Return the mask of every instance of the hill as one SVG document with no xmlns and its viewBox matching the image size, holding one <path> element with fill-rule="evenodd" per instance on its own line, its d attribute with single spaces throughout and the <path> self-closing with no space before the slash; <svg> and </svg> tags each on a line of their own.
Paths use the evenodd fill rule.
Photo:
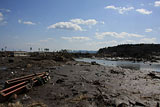
<svg viewBox="0 0 160 107">
<path fill-rule="evenodd" d="M 103 55 L 115 57 L 127 57 L 142 58 L 151 58 L 153 56 L 160 56 L 160 44 L 122 44 L 124 45 L 120 45 L 112 47 L 107 47 L 99 49 L 98 52 L 99 55 Z"/>
</svg>

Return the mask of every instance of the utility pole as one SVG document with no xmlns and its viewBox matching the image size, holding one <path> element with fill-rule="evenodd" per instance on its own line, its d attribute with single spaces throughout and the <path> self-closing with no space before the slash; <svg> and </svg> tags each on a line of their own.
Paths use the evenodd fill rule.
<svg viewBox="0 0 160 107">
<path fill-rule="evenodd" d="M 7 50 L 7 46 L 5 46 L 5 52 Z"/>
<path fill-rule="evenodd" d="M 32 47 L 30 47 L 30 53 L 32 51 Z"/>
</svg>

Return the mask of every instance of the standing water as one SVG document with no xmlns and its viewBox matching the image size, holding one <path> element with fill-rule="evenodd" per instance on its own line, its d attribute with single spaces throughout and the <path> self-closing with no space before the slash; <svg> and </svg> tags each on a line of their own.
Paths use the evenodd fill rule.
<svg viewBox="0 0 160 107">
<path fill-rule="evenodd" d="M 149 63 L 139 62 L 125 61 L 123 60 L 115 61 L 100 59 L 83 58 L 81 59 L 74 59 L 77 61 L 89 62 L 90 64 L 93 60 L 94 61 L 99 64 L 101 65 L 108 66 L 112 66 L 126 68 L 138 70 L 143 70 L 152 71 L 156 71 L 160 72 L 160 63 Z"/>
</svg>

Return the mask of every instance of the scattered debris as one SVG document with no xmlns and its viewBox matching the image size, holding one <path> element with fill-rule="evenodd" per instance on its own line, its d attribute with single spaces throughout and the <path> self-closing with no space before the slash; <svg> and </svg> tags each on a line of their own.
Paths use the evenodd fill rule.
<svg viewBox="0 0 160 107">
<path fill-rule="evenodd" d="M 96 63 L 96 61 L 92 61 L 91 64 L 94 65 L 98 65 L 100 64 Z"/>
<path fill-rule="evenodd" d="M 59 79 L 55 82 L 58 84 L 60 84 L 64 82 L 64 79 L 62 78 L 60 79 Z"/>
<path fill-rule="evenodd" d="M 18 101 L 15 103 L 8 103 L 8 107 L 23 107 L 23 105 Z"/>
<path fill-rule="evenodd" d="M 147 75 L 153 78 L 154 79 L 160 79 L 160 75 L 156 75 L 155 73 L 151 72 Z"/>
<path fill-rule="evenodd" d="M 146 105 L 140 102 L 136 102 L 135 106 L 136 105 L 137 106 L 146 107 Z"/>
<path fill-rule="evenodd" d="M 17 98 L 17 94 L 15 93 L 18 93 L 23 92 L 23 91 L 32 89 L 33 86 L 37 85 L 41 85 L 45 83 L 49 80 L 49 74 L 48 72 L 44 72 L 42 73 L 38 73 L 25 76 L 9 80 L 8 79 L 5 83 L 4 89 L 0 91 L 0 102 L 4 102 L 5 101 L 12 96 L 12 97 L 16 99 Z"/>
<path fill-rule="evenodd" d="M 33 103 L 27 106 L 28 107 L 47 107 L 47 105 L 41 102 L 33 102 Z"/>
<path fill-rule="evenodd" d="M 69 77 L 67 75 L 55 73 L 54 74 L 65 77 Z"/>
<path fill-rule="evenodd" d="M 101 85 L 101 84 L 98 80 L 94 80 L 96 81 L 93 81 L 93 85 Z"/>
<path fill-rule="evenodd" d="M 101 76 L 101 74 L 97 73 L 94 74 L 99 77 Z"/>
<path fill-rule="evenodd" d="M 8 105 L 11 107 L 23 107 L 59 107 L 107 107 L 133 107 L 138 106 L 145 107 L 143 106 L 152 107 L 159 107 L 159 90 L 160 86 L 159 85 L 160 73 L 151 72 L 147 71 L 143 72 L 143 71 L 130 70 L 117 67 L 94 66 L 95 63 L 87 63 L 71 61 L 69 62 L 56 62 L 53 57 L 48 56 L 46 57 L 40 57 L 35 55 L 35 59 L 31 57 L 30 58 L 14 59 L 14 63 L 9 63 L 7 57 L 6 60 L 0 61 L 1 67 L 5 66 L 7 68 L 5 71 L 1 70 L 0 79 L 0 89 L 2 93 L 0 93 L 1 97 L 9 92 L 22 87 L 25 86 L 24 88 L 14 91 L 12 96 L 5 97 L 7 102 L 0 104 L 0 107 L 8 107 Z M 43 85 L 48 81 L 49 77 L 45 79 L 40 78 L 41 73 L 50 70 L 50 76 L 52 77 L 49 83 L 50 84 Z M 66 57 L 62 58 L 60 54 L 59 56 L 61 60 L 66 60 Z M 9 79 L 14 77 L 16 79 Z M 8 92 L 3 90 L 7 89 Z M 25 78 L 24 76 L 30 76 Z M 31 80 L 33 76 L 34 80 Z M 148 97 L 143 97 L 143 95 L 146 96 Z M 7 79 L 9 81 L 4 81 Z M 44 86 L 40 86 L 36 85 L 42 85 Z M 20 95 L 21 91 L 23 93 Z M 38 87 L 32 88 L 36 86 Z M 8 88 L 12 89 L 10 90 Z"/>
<path fill-rule="evenodd" d="M 70 99 L 69 102 L 76 103 L 80 102 L 82 100 L 88 99 L 90 97 L 86 96 L 88 95 L 82 94 L 80 96 Z"/>
<path fill-rule="evenodd" d="M 32 66 L 32 64 L 27 64 L 27 68 L 31 68 Z"/>
<path fill-rule="evenodd" d="M 31 99 L 31 97 L 26 94 L 24 94 L 23 98 L 21 99 L 25 101 Z"/>
<path fill-rule="evenodd" d="M 8 61 L 9 63 L 13 63 L 15 61 L 13 59 L 9 59 Z"/>
</svg>

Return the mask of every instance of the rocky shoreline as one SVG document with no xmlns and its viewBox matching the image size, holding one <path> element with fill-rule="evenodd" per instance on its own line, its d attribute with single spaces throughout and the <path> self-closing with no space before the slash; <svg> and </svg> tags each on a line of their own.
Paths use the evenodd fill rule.
<svg viewBox="0 0 160 107">
<path fill-rule="evenodd" d="M 118 67 L 110 67 L 99 65 L 81 62 L 70 60 L 62 61 L 58 61 L 46 59 L 37 60 L 30 58 L 26 58 L 22 60 L 21 58 L 16 59 L 13 63 L 8 63 L 8 58 L 1 58 L 1 62 L 0 67 L 5 67 L 5 69 L 0 69 L 0 84 L 2 90 L 3 82 L 6 80 L 17 77 L 36 72 L 50 71 L 50 75 L 51 79 L 46 85 L 40 86 L 35 87 L 29 92 L 18 95 L 17 99 L 7 101 L 0 105 L 3 107 L 16 104 L 18 102 L 19 105 L 26 107 L 30 107 L 34 103 L 38 103 L 42 107 L 91 107 L 151 107 L 159 107 L 160 97 L 160 73 L 156 72 L 125 69 Z"/>
</svg>

